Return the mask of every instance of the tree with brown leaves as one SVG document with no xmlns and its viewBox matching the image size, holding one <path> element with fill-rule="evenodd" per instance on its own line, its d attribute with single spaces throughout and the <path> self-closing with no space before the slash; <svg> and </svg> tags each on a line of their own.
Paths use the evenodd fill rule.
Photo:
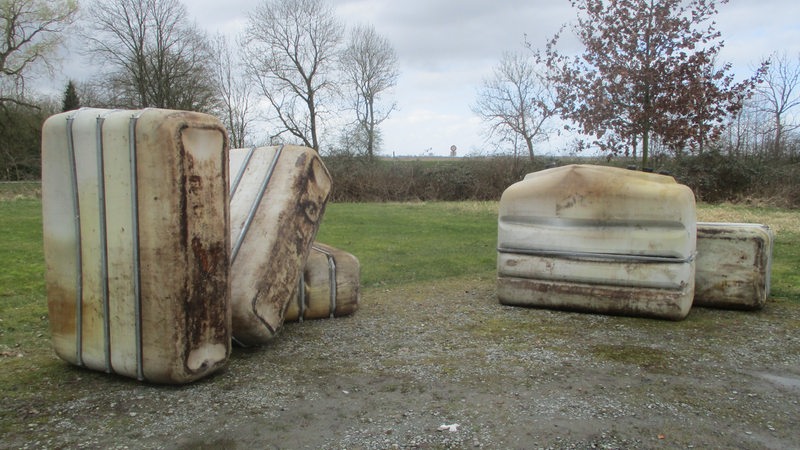
<svg viewBox="0 0 800 450">
<path fill-rule="evenodd" d="M 725 118 L 741 109 L 743 100 L 752 90 L 761 72 L 742 82 L 735 83 L 728 64 L 716 66 L 716 58 L 723 46 L 720 33 L 716 30 L 712 17 L 718 12 L 715 0 L 571 0 L 578 13 L 578 18 L 573 30 L 586 49 L 579 56 L 566 56 L 557 49 L 560 32 L 548 43 L 545 53 L 557 93 L 557 100 L 563 117 L 576 123 L 581 133 L 597 137 L 595 143 L 600 149 L 615 154 L 626 148 L 636 149 L 641 141 L 642 166 L 647 167 L 651 138 L 656 137 L 667 147 L 677 153 L 687 148 L 700 152 L 723 131 Z"/>
</svg>

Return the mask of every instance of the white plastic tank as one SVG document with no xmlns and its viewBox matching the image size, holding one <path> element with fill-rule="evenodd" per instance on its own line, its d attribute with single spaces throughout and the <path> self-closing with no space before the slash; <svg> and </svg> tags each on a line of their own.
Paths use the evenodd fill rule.
<svg viewBox="0 0 800 450">
<path fill-rule="evenodd" d="M 299 146 L 283 145 L 257 148 L 234 149 L 230 151 L 231 296 L 233 335 L 235 342 L 246 346 L 266 343 L 277 333 L 284 321 L 287 307 L 297 295 L 305 264 L 320 224 L 332 185 L 330 175 L 319 156 L 313 149 Z"/>
<path fill-rule="evenodd" d="M 352 314 L 357 310 L 360 297 L 360 262 L 353 254 L 319 242 L 314 242 L 303 271 L 303 279 L 295 300 L 290 303 L 286 311 L 285 321 L 293 321 L 345 316 Z"/>
<path fill-rule="evenodd" d="M 230 354 L 229 255 L 226 132 L 218 120 L 212 116 L 189 112 L 153 109 L 129 111 L 120 110 L 84 109 L 52 116 L 44 123 L 42 145 L 42 190 L 45 275 L 52 340 L 55 351 L 63 359 L 76 365 L 159 383 L 186 383 L 207 375 L 224 366 Z"/>
<path fill-rule="evenodd" d="M 616 168 L 588 165 L 569 165 L 528 174 L 523 181 L 513 184 L 503 194 L 499 206 L 498 229 L 498 299 L 504 304 L 566 309 L 602 313 L 645 316 L 677 320 L 683 319 L 691 309 L 694 287 L 696 224 L 695 200 L 692 191 L 668 176 Z"/>
<path fill-rule="evenodd" d="M 763 308 L 769 295 L 772 252 L 774 237 L 773 231 L 765 224 L 698 222 L 697 227 L 697 260 L 694 305 L 708 307 L 753 310 Z"/>
</svg>

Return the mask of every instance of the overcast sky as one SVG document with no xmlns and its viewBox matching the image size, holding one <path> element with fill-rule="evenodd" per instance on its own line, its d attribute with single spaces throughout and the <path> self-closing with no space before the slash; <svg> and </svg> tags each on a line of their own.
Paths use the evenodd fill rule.
<svg viewBox="0 0 800 450">
<path fill-rule="evenodd" d="M 423 154 L 448 155 L 451 144 L 457 146 L 459 155 L 488 151 L 482 125 L 470 110 L 481 80 L 488 75 L 504 51 L 521 50 L 524 36 L 535 46 L 541 45 L 565 23 L 574 20 L 575 12 L 566 0 L 333 0 L 339 18 L 347 25 L 362 23 L 372 24 L 378 32 L 389 39 L 397 51 L 401 74 L 392 96 L 399 108 L 382 126 L 385 155 L 418 155 Z M 732 0 L 729 4 L 721 6 L 716 22 L 726 44 L 720 59 L 732 63 L 738 79 L 745 78 L 761 58 L 775 51 L 785 51 L 792 56 L 800 54 L 800 0 Z M 235 35 L 246 25 L 248 14 L 264 0 L 184 0 L 191 16 L 206 31 Z M 550 150 L 545 144 L 539 153 L 554 152 L 556 145 Z"/>
</svg>

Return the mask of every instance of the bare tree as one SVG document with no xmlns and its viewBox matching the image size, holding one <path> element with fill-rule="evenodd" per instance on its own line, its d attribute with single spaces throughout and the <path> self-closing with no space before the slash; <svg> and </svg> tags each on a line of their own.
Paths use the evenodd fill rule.
<svg viewBox="0 0 800 450">
<path fill-rule="evenodd" d="M 554 98 L 548 81 L 543 71 L 538 67 L 534 58 L 517 53 L 505 53 L 494 70 L 492 76 L 484 80 L 478 94 L 476 103 L 471 109 L 489 126 L 490 134 L 515 143 L 520 137 L 525 143 L 530 159 L 534 160 L 534 145 L 546 139 L 551 131 L 547 126 L 548 120 L 557 115 L 554 103 Z"/>
<path fill-rule="evenodd" d="M 336 67 L 338 45 L 342 37 L 341 26 L 331 6 L 323 0 L 266 0 L 250 15 L 244 43 L 248 73 L 261 93 L 271 106 L 274 118 L 280 125 L 279 134 L 288 133 L 301 141 L 305 145 L 319 151 L 320 119 L 325 110 L 325 103 L 335 91 L 336 84 L 332 75 Z"/>
<path fill-rule="evenodd" d="M 357 132 L 364 137 L 366 156 L 373 158 L 379 143 L 378 126 L 387 119 L 396 106 L 396 102 L 382 109 L 377 103 L 382 94 L 396 85 L 399 74 L 397 54 L 388 39 L 378 34 L 372 26 L 361 25 L 352 29 L 347 45 L 342 53 L 340 61 L 345 78 L 345 87 L 351 97 L 352 107 L 356 114 Z"/>
<path fill-rule="evenodd" d="M 0 42 L 0 105 L 11 103 L 27 106 L 34 106 L 23 100 L 25 96 L 25 81 L 31 70 L 38 62 L 49 67 L 49 59 L 61 43 L 64 30 L 73 22 L 78 6 L 76 0 L 1 0 L 0 5 L 0 31 L 2 35 Z"/>
<path fill-rule="evenodd" d="M 95 60 L 110 70 L 99 85 L 108 90 L 107 95 L 116 106 L 129 107 L 153 107 L 208 111 L 214 104 L 214 90 L 208 64 L 212 57 L 207 38 L 188 18 L 185 6 L 177 0 L 98 0 L 90 6 L 87 38 L 90 44 L 89 49 Z"/>
<path fill-rule="evenodd" d="M 784 144 L 786 134 L 800 127 L 800 123 L 787 117 L 800 105 L 800 54 L 796 60 L 792 60 L 785 53 L 774 55 L 764 76 L 764 82 L 756 88 L 757 95 L 755 99 L 758 109 L 771 117 L 772 121 L 773 143 L 773 152 L 775 156 L 779 155 Z"/>
<path fill-rule="evenodd" d="M 228 129 L 231 148 L 242 148 L 248 145 L 249 134 L 253 111 L 251 85 L 245 80 L 241 71 L 237 70 L 241 65 L 236 53 L 231 47 L 226 37 L 219 35 L 214 42 L 214 75 L 217 92 L 218 102 L 215 112 Z"/>
</svg>

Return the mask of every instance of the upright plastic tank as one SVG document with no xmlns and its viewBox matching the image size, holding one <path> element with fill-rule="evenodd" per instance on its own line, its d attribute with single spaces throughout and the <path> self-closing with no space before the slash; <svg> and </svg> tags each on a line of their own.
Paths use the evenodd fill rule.
<svg viewBox="0 0 800 450">
<path fill-rule="evenodd" d="M 230 150 L 230 171 L 231 295 L 233 338 L 241 345 L 256 345 L 266 343 L 276 334 L 284 322 L 286 310 L 292 300 L 296 298 L 306 262 L 321 221 L 331 188 L 330 175 L 319 156 L 314 150 L 306 147 L 286 145 L 280 146 Z"/>
<path fill-rule="evenodd" d="M 616 168 L 586 165 L 569 165 L 528 174 L 524 180 L 509 187 L 503 194 L 499 205 L 498 224 L 497 290 L 499 301 L 504 304 L 575 310 L 602 313 L 643 316 L 676 320 L 683 319 L 691 309 L 694 287 L 696 224 L 695 200 L 692 191 L 668 176 Z"/>
<path fill-rule="evenodd" d="M 774 236 L 772 231 L 768 226 L 760 224 L 699 222 L 697 226 L 697 260 L 694 305 L 706 307 L 753 310 L 763 308 L 769 295 L 773 240 Z"/>
<path fill-rule="evenodd" d="M 229 255 L 226 131 L 219 121 L 212 116 L 189 112 L 152 109 L 134 111 L 85 109 L 51 116 L 43 125 L 42 150 L 42 193 L 45 276 L 53 348 L 61 358 L 76 365 L 159 383 L 185 383 L 205 376 L 224 366 L 230 354 Z"/>
</svg>

